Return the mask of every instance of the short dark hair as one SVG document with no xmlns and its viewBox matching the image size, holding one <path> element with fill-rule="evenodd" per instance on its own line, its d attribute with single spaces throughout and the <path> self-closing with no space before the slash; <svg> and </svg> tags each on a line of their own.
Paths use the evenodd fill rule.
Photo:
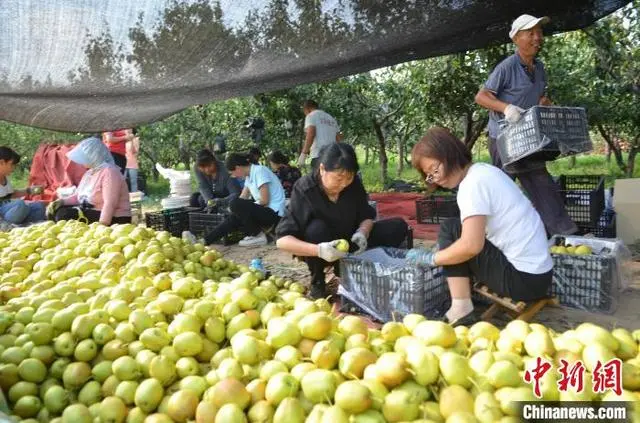
<svg viewBox="0 0 640 423">
<path fill-rule="evenodd" d="M 303 102 L 303 107 L 306 108 L 315 109 L 319 108 L 319 106 L 317 102 L 311 99 L 308 99 Z"/>
<path fill-rule="evenodd" d="M 276 164 L 280 164 L 285 165 L 289 164 L 289 158 L 282 152 L 278 150 L 276 150 L 271 153 L 268 157 L 268 161 Z"/>
<path fill-rule="evenodd" d="M 7 162 L 11 162 L 16 165 L 18 164 L 21 158 L 21 156 L 12 149 L 8 147 L 4 146 L 0 146 L 0 160 Z"/>
<path fill-rule="evenodd" d="M 419 142 L 413 147 L 411 155 L 412 165 L 425 179 L 426 175 L 420 166 L 420 159 L 427 157 L 437 160 L 442 163 L 444 175 L 448 174 L 453 170 L 457 170 L 462 169 L 472 162 L 472 156 L 469 150 L 463 142 L 452 134 L 448 129 L 441 127 L 431 127 Z"/>
<path fill-rule="evenodd" d="M 349 172 L 356 173 L 360 170 L 355 151 L 351 145 L 344 143 L 332 143 L 322 148 L 319 154 L 319 163 L 322 164 L 326 171 L 338 171 L 343 170 Z"/>
<path fill-rule="evenodd" d="M 236 167 L 243 166 L 248 166 L 252 164 L 248 155 L 240 153 L 230 153 L 227 157 L 225 163 L 226 168 L 230 171 L 236 170 Z"/>
<path fill-rule="evenodd" d="M 196 158 L 196 166 L 199 167 L 207 166 L 211 164 L 216 162 L 216 160 L 214 156 L 211 151 L 207 149 L 203 149 L 198 152 Z"/>
<path fill-rule="evenodd" d="M 247 155 L 249 156 L 251 163 L 255 164 L 259 164 L 259 158 L 261 157 L 261 153 L 260 149 L 256 146 L 252 146 L 248 151 Z"/>
</svg>

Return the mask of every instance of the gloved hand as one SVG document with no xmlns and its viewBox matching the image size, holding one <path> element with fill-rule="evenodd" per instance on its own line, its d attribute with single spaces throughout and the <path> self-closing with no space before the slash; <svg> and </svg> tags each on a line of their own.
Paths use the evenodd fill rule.
<svg viewBox="0 0 640 423">
<path fill-rule="evenodd" d="M 358 247 L 357 251 L 355 251 L 355 254 L 359 254 L 363 252 L 367 249 L 368 241 L 367 243 L 367 238 L 364 233 L 363 233 L 359 230 L 357 230 L 353 235 L 351 238 L 351 242 L 356 244 Z"/>
<path fill-rule="evenodd" d="M 525 112 L 525 110 L 519 107 L 512 104 L 508 104 L 504 111 L 505 118 L 507 122 L 512 124 L 517 122 L 521 119 L 521 114 Z"/>
<path fill-rule="evenodd" d="M 306 157 L 307 159 L 307 154 L 305 153 L 301 153 L 297 161 L 297 165 L 300 169 L 301 168 L 305 165 Z"/>
<path fill-rule="evenodd" d="M 421 248 L 415 248 L 409 250 L 406 255 L 405 258 L 406 263 L 412 265 L 426 266 L 431 267 L 435 267 L 435 251 Z"/>
<path fill-rule="evenodd" d="M 347 253 L 337 250 L 336 246 L 339 240 L 333 240 L 335 241 L 326 242 L 318 244 L 318 257 L 328 262 L 334 262 L 344 257 Z"/>
<path fill-rule="evenodd" d="M 51 202 L 47 207 L 46 212 L 46 217 L 51 218 L 55 216 L 55 214 L 59 208 L 63 205 L 63 201 L 60 199 Z"/>
</svg>

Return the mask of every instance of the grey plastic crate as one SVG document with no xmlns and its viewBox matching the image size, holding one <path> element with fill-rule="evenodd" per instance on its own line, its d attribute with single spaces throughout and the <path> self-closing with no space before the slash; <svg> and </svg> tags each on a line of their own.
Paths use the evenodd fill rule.
<svg viewBox="0 0 640 423">
<path fill-rule="evenodd" d="M 590 255 L 551 254 L 554 263 L 553 274 L 553 282 L 550 288 L 550 294 L 556 296 L 562 305 L 587 311 L 594 311 L 608 313 L 614 312 L 617 306 L 621 291 L 626 285 L 624 278 L 622 264 L 628 252 L 625 247 L 615 240 L 610 240 L 574 236 L 566 237 L 567 242 L 573 245 L 584 244 L 592 248 L 594 254 Z M 549 241 L 553 244 L 559 237 L 555 236 Z"/>
<path fill-rule="evenodd" d="M 389 248 L 376 248 L 356 256 L 349 256 L 341 260 L 340 267 L 341 282 L 338 292 L 342 297 L 353 303 L 377 320 L 386 322 L 411 313 L 418 313 L 433 318 L 442 316 L 450 304 L 450 294 L 441 268 L 426 268 L 404 265 L 403 260 L 407 250 Z"/>
<path fill-rule="evenodd" d="M 512 164 L 526 157 L 535 160 L 545 161 L 554 159 L 560 155 L 567 156 L 590 151 L 594 148 L 590 139 L 586 112 L 584 108 L 548 106 L 533 106 L 523 114 L 521 119 L 517 123 L 503 125 L 499 134 L 497 147 L 504 166 Z"/>
</svg>

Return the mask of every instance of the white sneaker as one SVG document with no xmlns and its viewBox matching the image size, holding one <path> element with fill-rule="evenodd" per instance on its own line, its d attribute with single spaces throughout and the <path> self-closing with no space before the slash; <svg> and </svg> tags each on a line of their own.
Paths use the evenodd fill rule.
<svg viewBox="0 0 640 423">
<path fill-rule="evenodd" d="M 238 245 L 241 246 L 260 246 L 267 245 L 268 241 L 266 236 L 262 231 L 261 233 L 255 236 L 248 236 L 243 239 L 239 241 Z"/>
</svg>

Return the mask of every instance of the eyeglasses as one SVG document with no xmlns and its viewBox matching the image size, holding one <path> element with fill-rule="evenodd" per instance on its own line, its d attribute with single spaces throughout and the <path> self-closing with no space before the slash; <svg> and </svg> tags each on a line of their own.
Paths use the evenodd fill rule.
<svg viewBox="0 0 640 423">
<path fill-rule="evenodd" d="M 425 176 L 425 181 L 430 184 L 439 179 L 441 175 L 441 170 L 442 164 L 441 162 L 429 173 L 425 173 L 426 177 Z"/>
</svg>

